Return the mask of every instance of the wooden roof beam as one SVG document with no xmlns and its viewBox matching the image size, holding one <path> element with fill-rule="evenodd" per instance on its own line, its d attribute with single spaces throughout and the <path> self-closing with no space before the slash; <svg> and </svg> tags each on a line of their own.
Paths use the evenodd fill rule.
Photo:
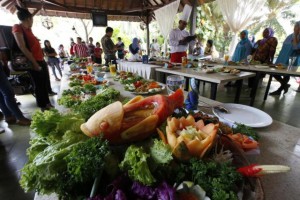
<svg viewBox="0 0 300 200">
<path fill-rule="evenodd" d="M 1 2 L 1 6 L 3 7 L 5 7 L 9 4 L 14 2 L 11 1 L 9 0 L 4 0 L 2 4 Z"/>
<path fill-rule="evenodd" d="M 91 13 L 92 10 L 96 10 L 95 9 L 83 8 L 77 8 L 73 7 L 63 8 L 48 4 L 45 4 L 44 7 L 47 10 L 51 10 L 64 11 L 76 13 Z M 122 11 L 110 10 L 100 10 L 98 11 L 102 11 L 109 15 L 124 15 L 135 16 L 139 16 L 142 14 L 139 12 L 133 12 L 127 13 Z M 40 8 L 40 4 L 38 3 L 32 2 L 28 2 L 27 4 L 28 8 Z"/>
</svg>

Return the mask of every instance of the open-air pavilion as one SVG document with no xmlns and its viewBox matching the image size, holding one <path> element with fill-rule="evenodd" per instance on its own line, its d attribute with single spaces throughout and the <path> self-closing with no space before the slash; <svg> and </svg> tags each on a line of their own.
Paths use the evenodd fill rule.
<svg viewBox="0 0 300 200">
<path fill-rule="evenodd" d="M 300 98 L 298 93 L 291 89 L 284 95 L 269 97 L 268 93 L 278 87 L 280 83 L 272 81 L 272 77 L 278 75 L 292 77 L 290 82 L 295 90 L 298 85 L 293 77 L 300 77 L 300 72 L 299 68 L 283 69 L 273 65 L 270 67 L 262 64 L 248 65 L 237 63 L 224 63 L 223 56 L 214 60 L 205 61 L 204 64 L 219 70 L 225 65 L 241 71 L 234 75 L 219 71 L 213 71 L 209 74 L 197 67 L 203 64 L 200 57 L 189 61 L 196 67 L 184 66 L 169 68 L 166 60 L 162 61 L 157 60 L 152 63 L 146 63 L 122 60 L 118 64 L 118 70 L 137 74 L 145 81 L 154 79 L 163 88 L 163 92 L 156 92 L 167 96 L 169 91 L 166 80 L 169 75 L 177 75 L 183 77 L 187 80 L 194 80 L 199 81 L 200 85 L 195 84 L 199 90 L 199 101 L 198 108 L 209 114 L 233 125 L 233 121 L 227 117 L 235 114 L 235 109 L 240 109 L 244 112 L 238 115 L 241 120 L 249 120 L 248 124 L 260 136 L 258 148 L 250 151 L 244 149 L 241 154 L 239 150 L 234 152 L 234 157 L 247 164 L 286 165 L 292 168 L 290 172 L 281 174 L 266 175 L 258 179 L 251 179 L 247 189 L 251 190 L 252 194 L 245 194 L 249 199 L 262 200 L 298 199 L 300 194 L 298 188 L 299 184 L 300 144 L 299 136 L 300 130 L 299 103 Z M 196 28 L 197 7 L 215 0 L 22 0 L 22 5 L 27 7 L 32 12 L 42 8 L 38 15 L 72 18 L 91 19 L 91 13 L 105 13 L 109 21 L 118 21 L 141 22 L 145 24 L 147 35 L 147 53 L 149 53 L 151 31 L 149 29 L 149 24 L 154 21 L 158 22 L 160 32 L 166 40 L 174 24 L 174 19 L 166 17 L 182 12 L 186 4 L 192 6 L 192 11 L 189 20 L 189 34 L 195 34 Z M 27 200 L 35 198 L 35 200 L 58 200 L 57 196 L 53 193 L 49 196 L 38 195 L 35 190 L 25 194 L 19 183 L 21 170 L 28 160 L 25 150 L 30 147 L 28 143 L 36 130 L 15 125 L 7 125 L 6 121 L 1 119 L 0 124 L 7 131 L 0 135 L 0 171 L 5 173 L 0 173 L 0 199 Z M 232 55 L 238 40 L 238 33 L 247 27 L 250 21 L 261 12 L 262 1 L 257 0 L 249 1 L 243 0 L 243 5 L 238 4 L 239 0 L 216 0 L 229 27 L 231 41 L 228 54 Z M 50 98 L 51 102 L 60 113 L 75 112 L 75 108 L 68 108 L 64 105 L 58 105 L 58 99 L 62 98 L 62 93 L 70 88 L 68 76 L 74 72 L 68 70 L 69 65 L 66 66 L 61 83 L 51 80 L 55 91 L 60 94 Z M 109 87 L 120 91 L 121 96 L 129 99 L 134 98 L 137 94 L 141 95 L 150 96 L 150 91 L 146 94 L 129 91 L 125 91 L 125 87 L 108 72 L 102 72 L 107 78 Z M 19 106 L 29 119 L 38 108 L 34 105 L 34 97 L 30 95 L 23 95 L 16 98 L 23 103 Z M 0 0 L 0 6 L 15 14 L 17 0 Z M 181 152 L 180 147 L 186 151 L 184 136 L 179 141 L 172 152 L 176 162 L 180 160 L 175 153 Z M 230 105 L 234 102 L 227 115 L 219 111 L 215 106 Z M 249 78 L 253 78 L 255 83 L 251 90 L 243 83 Z M 223 86 L 230 81 L 236 81 L 236 87 L 227 88 Z M 165 20 L 160 20 L 159 9 L 165 12 Z M 176 3 L 171 14 L 167 12 L 171 5 Z M 261 86 L 258 84 L 261 77 L 267 75 Z M 116 151 L 124 151 L 122 149 L 117 146 Z M 149 127 L 143 124 L 143 131 Z M 95 179 L 94 186 L 100 183 Z M 163 28 L 165 24 L 169 24 L 167 28 Z M 221 130 L 218 137 L 223 136 Z M 190 81 L 191 86 L 196 82 Z M 183 94 L 187 97 L 188 91 Z M 167 143 L 171 144 L 166 136 Z M 204 154 L 209 148 L 207 145 Z M 257 122 L 258 118 L 263 120 Z M 184 154 L 180 154 L 183 159 Z M 61 176 L 56 178 L 61 180 Z M 93 186 L 91 196 L 94 190 Z M 233 107 L 237 105 L 241 107 Z"/>
</svg>

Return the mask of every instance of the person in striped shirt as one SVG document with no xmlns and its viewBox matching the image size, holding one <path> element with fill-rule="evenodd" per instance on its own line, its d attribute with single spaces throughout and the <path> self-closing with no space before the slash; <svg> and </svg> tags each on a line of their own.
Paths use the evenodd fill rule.
<svg viewBox="0 0 300 200">
<path fill-rule="evenodd" d="M 86 45 L 87 44 L 83 44 L 82 42 L 82 39 L 79 37 L 77 37 L 77 44 L 75 44 L 74 49 L 74 50 L 76 57 L 86 57 L 90 56 L 88 54 L 88 49 Z"/>
</svg>

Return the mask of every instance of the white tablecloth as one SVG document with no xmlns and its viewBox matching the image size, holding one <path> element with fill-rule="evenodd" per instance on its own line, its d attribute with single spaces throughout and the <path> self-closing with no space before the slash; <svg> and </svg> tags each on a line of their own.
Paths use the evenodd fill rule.
<svg viewBox="0 0 300 200">
<path fill-rule="evenodd" d="M 155 79 L 155 68 L 159 68 L 163 66 L 161 66 L 148 64 L 144 64 L 141 62 L 133 62 L 123 61 L 119 61 L 118 64 L 118 70 L 123 71 L 131 72 L 136 73 L 146 79 Z"/>
</svg>

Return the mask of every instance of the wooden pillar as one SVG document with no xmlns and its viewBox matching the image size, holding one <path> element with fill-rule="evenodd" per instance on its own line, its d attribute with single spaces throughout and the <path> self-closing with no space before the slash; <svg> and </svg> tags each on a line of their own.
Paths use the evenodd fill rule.
<svg viewBox="0 0 300 200">
<path fill-rule="evenodd" d="M 147 54 L 149 57 L 150 53 L 150 48 L 149 50 L 150 42 L 150 38 L 149 25 L 149 21 L 148 19 L 146 24 L 147 34 Z"/>
<path fill-rule="evenodd" d="M 190 35 L 194 35 L 195 34 L 196 26 L 197 9 L 197 0 L 193 0 L 192 11 L 190 17 Z M 192 54 L 194 46 L 195 43 L 193 42 L 191 42 L 189 46 L 189 54 Z"/>
</svg>

